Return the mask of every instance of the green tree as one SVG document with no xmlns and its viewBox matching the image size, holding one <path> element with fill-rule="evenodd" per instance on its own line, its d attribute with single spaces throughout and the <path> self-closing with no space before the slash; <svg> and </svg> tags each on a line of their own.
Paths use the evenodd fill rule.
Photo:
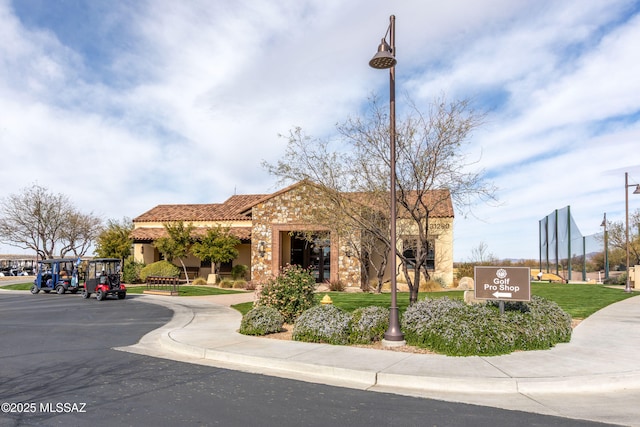
<svg viewBox="0 0 640 427">
<path fill-rule="evenodd" d="M 173 223 L 165 223 L 164 225 L 169 237 L 163 237 L 156 240 L 154 245 L 164 256 L 170 262 L 177 258 L 182 266 L 184 271 L 187 282 L 189 285 L 189 279 L 183 258 L 187 256 L 194 242 L 192 235 L 194 227 L 192 223 L 186 224 L 182 221 L 178 221 Z"/>
<path fill-rule="evenodd" d="M 125 217 L 120 222 L 111 219 L 107 221 L 107 225 L 99 234 L 97 238 L 95 252 L 96 256 L 104 258 L 118 258 L 124 260 L 131 255 L 131 248 L 133 241 L 130 235 L 133 229 L 133 224 L 131 219 Z"/>
<path fill-rule="evenodd" d="M 209 228 L 206 235 L 194 243 L 191 250 L 194 255 L 203 261 L 211 262 L 214 274 L 218 272 L 220 263 L 229 262 L 237 258 L 238 254 L 237 246 L 240 244 L 240 239 L 230 233 L 230 229 L 219 226 L 216 228 Z"/>
</svg>

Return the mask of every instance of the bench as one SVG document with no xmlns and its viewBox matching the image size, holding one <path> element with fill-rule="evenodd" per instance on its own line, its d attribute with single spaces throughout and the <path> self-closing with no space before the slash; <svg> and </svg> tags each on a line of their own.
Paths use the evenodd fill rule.
<svg viewBox="0 0 640 427">
<path fill-rule="evenodd" d="M 146 289 L 142 292 L 146 294 L 162 295 L 175 296 L 179 295 L 179 287 L 182 282 L 178 277 L 170 277 L 152 276 L 148 276 L 146 280 Z"/>
</svg>

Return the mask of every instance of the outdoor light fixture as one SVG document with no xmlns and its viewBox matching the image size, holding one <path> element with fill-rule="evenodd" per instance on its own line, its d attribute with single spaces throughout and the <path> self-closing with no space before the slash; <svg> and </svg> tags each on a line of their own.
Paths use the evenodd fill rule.
<svg viewBox="0 0 640 427">
<path fill-rule="evenodd" d="M 625 200 L 626 226 L 625 230 L 626 248 L 626 276 L 625 292 L 631 292 L 629 268 L 630 268 L 630 262 L 629 239 L 629 219 L 628 196 L 628 187 L 637 187 L 633 193 L 634 194 L 640 194 L 640 184 L 628 184 L 628 174 L 629 173 L 625 172 Z"/>
<path fill-rule="evenodd" d="M 396 129 L 395 106 L 395 66 L 397 62 L 396 58 L 395 37 L 395 16 L 391 15 L 386 34 L 379 46 L 378 51 L 368 64 L 374 69 L 390 69 L 390 166 L 391 170 L 390 177 L 390 242 L 391 246 L 390 257 L 391 300 L 389 328 L 384 336 L 383 344 L 389 346 L 396 346 L 405 345 L 404 337 L 400 329 L 398 308 L 397 304 L 396 255 L 396 217 L 397 213 L 396 204 Z M 388 34 L 390 44 L 385 40 Z"/>
<path fill-rule="evenodd" d="M 378 48 L 378 51 L 370 61 L 369 64 L 372 68 L 381 69 L 388 69 L 396 65 L 397 61 L 391 48 L 384 38 L 383 38 Z M 392 20 L 394 18 L 392 15 Z"/>
<path fill-rule="evenodd" d="M 258 253 L 260 257 L 264 257 L 265 255 L 266 249 L 266 244 L 264 241 L 260 241 L 258 245 Z"/>
</svg>

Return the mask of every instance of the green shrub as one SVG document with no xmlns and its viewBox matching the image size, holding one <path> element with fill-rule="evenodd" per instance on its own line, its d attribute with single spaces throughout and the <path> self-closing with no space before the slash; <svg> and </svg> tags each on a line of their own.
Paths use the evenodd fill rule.
<svg viewBox="0 0 640 427">
<path fill-rule="evenodd" d="M 232 277 L 234 280 L 245 279 L 246 274 L 249 268 L 245 265 L 239 264 L 233 266 L 231 272 Z"/>
<path fill-rule="evenodd" d="M 626 285 L 626 282 L 627 274 L 625 271 L 624 273 L 616 275 L 612 275 L 608 278 L 604 280 L 604 284 L 613 285 Z"/>
<path fill-rule="evenodd" d="M 511 321 L 517 326 L 520 333 L 516 335 L 515 344 L 517 349 L 524 350 L 547 349 L 553 347 L 556 343 L 569 341 L 572 333 L 571 322 L 571 316 L 565 312 L 554 302 L 534 295 L 529 302 L 505 303 L 505 314 L 511 315 Z M 489 304 L 497 309 L 498 302 L 490 302 Z"/>
<path fill-rule="evenodd" d="M 324 343 L 342 345 L 349 343 L 349 326 L 351 315 L 345 311 L 333 305 L 317 305 L 302 313 L 295 322 L 292 335 L 292 339 L 298 341 Z"/>
<path fill-rule="evenodd" d="M 329 284 L 329 290 L 332 291 L 336 291 L 341 292 L 345 290 L 345 285 L 342 281 L 338 280 L 336 281 L 331 281 Z"/>
<path fill-rule="evenodd" d="M 239 331 L 241 334 L 250 335 L 264 335 L 281 331 L 283 326 L 284 320 L 281 314 L 275 309 L 271 307 L 259 306 L 252 309 L 245 314 L 242 319 Z"/>
<path fill-rule="evenodd" d="M 474 264 L 470 263 L 462 263 L 456 266 L 456 279 L 460 279 L 464 277 L 474 277 Z"/>
<path fill-rule="evenodd" d="M 286 266 L 278 277 L 270 280 L 264 284 L 259 294 L 255 304 L 257 306 L 268 306 L 277 309 L 283 316 L 286 323 L 293 323 L 303 312 L 316 304 L 314 292 L 315 290 L 315 280 L 309 271 L 298 266 Z"/>
<path fill-rule="evenodd" d="M 196 286 L 206 286 L 207 284 L 207 280 L 201 277 L 196 277 L 191 283 L 191 285 Z"/>
<path fill-rule="evenodd" d="M 173 264 L 165 260 L 163 260 L 148 265 L 142 268 L 140 272 L 140 279 L 144 282 L 148 276 L 171 277 L 179 277 L 180 273 L 180 269 Z"/>
<path fill-rule="evenodd" d="M 369 344 L 383 339 L 385 333 L 388 329 L 389 325 L 389 309 L 377 306 L 361 307 L 353 311 L 349 327 L 349 342 L 353 344 Z"/>
<path fill-rule="evenodd" d="M 232 285 L 233 289 L 245 289 L 247 284 L 248 283 L 244 280 L 235 280 Z"/>
<path fill-rule="evenodd" d="M 506 354 L 518 350 L 547 349 L 559 342 L 568 342 L 571 335 L 571 318 L 555 303 L 533 295 L 531 302 L 524 303 L 506 303 L 504 316 L 499 313 L 497 302 L 474 305 L 467 305 L 460 301 L 447 298 L 425 299 L 409 307 L 402 317 L 403 333 L 408 344 L 426 348 L 452 356 L 485 355 Z"/>
<path fill-rule="evenodd" d="M 122 279 L 124 283 L 132 284 L 141 282 L 140 275 L 141 271 L 144 266 L 144 263 L 138 262 L 132 257 L 128 257 L 125 261 L 123 268 L 123 279 Z"/>
<path fill-rule="evenodd" d="M 218 286 L 221 288 L 229 289 L 233 288 L 233 284 L 234 284 L 233 280 L 226 278 L 219 282 Z"/>
</svg>

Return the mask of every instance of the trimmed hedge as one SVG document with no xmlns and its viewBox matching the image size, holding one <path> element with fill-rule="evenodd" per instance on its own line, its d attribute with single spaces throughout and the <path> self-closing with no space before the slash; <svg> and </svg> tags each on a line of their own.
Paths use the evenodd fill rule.
<svg viewBox="0 0 640 427">
<path fill-rule="evenodd" d="M 298 341 L 324 343 L 342 345 L 349 343 L 349 327 L 351 315 L 345 311 L 332 305 L 320 305 L 304 311 L 296 321 L 293 330 L 292 339 Z"/>
<path fill-rule="evenodd" d="M 171 277 L 180 277 L 180 269 L 173 264 L 165 260 L 161 261 L 155 262 L 146 266 L 140 270 L 140 279 L 144 282 L 148 276 Z"/>
<path fill-rule="evenodd" d="M 349 342 L 352 344 L 369 344 L 373 342 L 380 341 L 384 338 L 384 334 L 388 330 L 389 324 L 389 309 L 377 306 L 361 307 L 353 311 L 349 327 Z"/>
<path fill-rule="evenodd" d="M 561 342 L 569 342 L 571 335 L 571 317 L 555 303 L 534 295 L 530 302 L 506 303 L 504 315 L 500 315 L 497 302 L 474 305 L 467 305 L 461 301 L 444 298 L 422 300 L 408 308 L 402 317 L 401 323 L 407 344 L 430 349 L 437 352 L 452 356 L 491 355 L 507 354 L 517 350 L 547 349 Z"/>
<path fill-rule="evenodd" d="M 252 309 L 243 316 L 240 327 L 239 332 L 246 335 L 265 335 L 271 333 L 281 332 L 284 322 L 283 316 L 275 309 L 271 307 L 260 306 Z"/>
</svg>

